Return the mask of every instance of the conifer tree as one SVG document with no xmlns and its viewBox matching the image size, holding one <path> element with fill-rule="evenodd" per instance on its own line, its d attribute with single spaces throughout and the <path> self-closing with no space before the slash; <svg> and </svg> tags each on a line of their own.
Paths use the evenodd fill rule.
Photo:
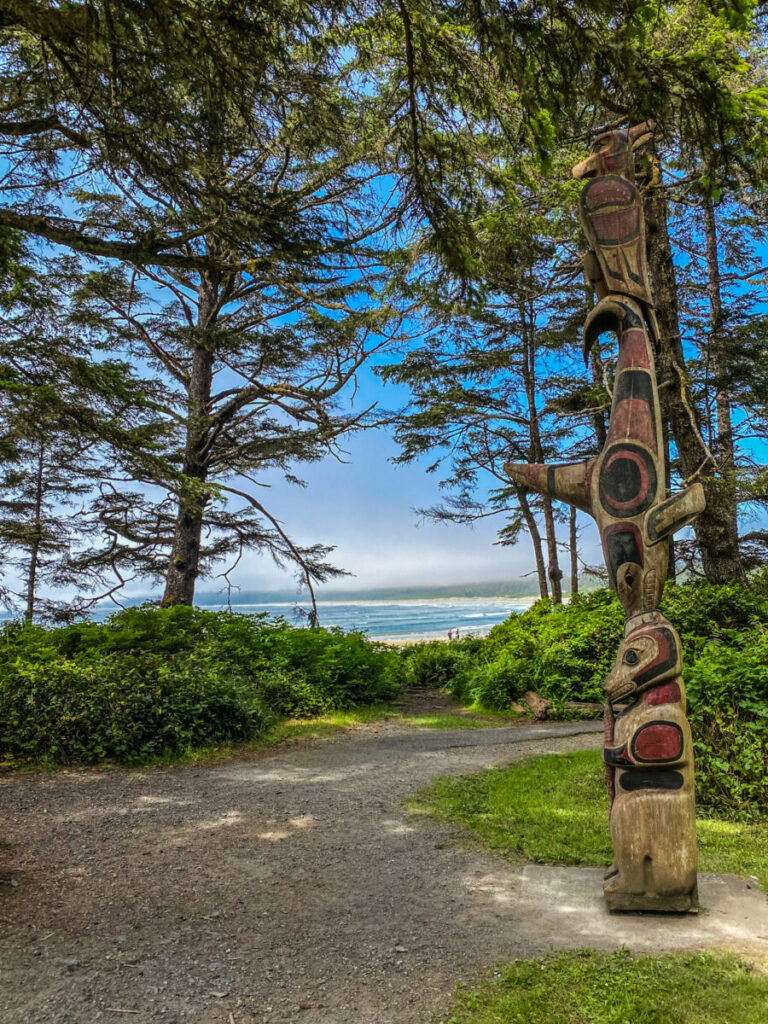
<svg viewBox="0 0 768 1024">
<path fill-rule="evenodd" d="M 99 349 L 93 338 L 73 329 L 67 298 L 60 292 L 61 268 L 50 264 L 42 265 L 25 249 L 18 233 L 5 233 L 2 257 L 6 289 L 0 302 L 0 435 L 2 439 L 0 468 L 0 592 L 6 605 L 29 620 L 39 617 L 65 617 L 88 609 L 97 599 L 121 589 L 126 579 L 115 537 L 104 530 L 96 506 L 100 488 L 113 476 L 141 476 L 152 461 L 162 425 L 154 414 L 151 384 L 140 384 L 129 368 Z"/>
<path fill-rule="evenodd" d="M 108 1 L 90 8 L 75 4 L 40 23 L 22 2 L 11 13 L 13 56 L 32 78 L 18 73 L 7 83 L 27 115 L 10 126 L 14 156 L 41 149 L 44 167 L 28 162 L 17 170 L 16 205 L 0 217 L 46 239 L 95 256 L 113 256 L 123 264 L 73 276 L 82 324 L 164 381 L 162 410 L 173 438 L 140 492 L 117 486 L 101 495 L 101 515 L 148 575 L 165 577 L 165 604 L 191 603 L 198 575 L 226 555 L 256 546 L 297 565 L 306 584 L 332 574 L 324 546 L 298 547 L 263 502 L 262 473 L 276 467 L 295 480 L 293 466 L 333 451 L 340 435 L 363 424 L 365 414 L 344 412 L 334 405 L 370 351 L 391 335 L 389 306 L 379 303 L 382 236 L 395 217 L 374 190 L 387 130 L 384 110 L 345 49 L 353 27 L 335 8 L 281 7 L 259 12 L 248 3 L 187 5 L 169 0 L 131 19 Z M 33 74 L 44 48 L 46 61 L 64 73 L 50 89 Z M 64 168 L 70 178 L 67 217 L 56 191 Z M 55 125 L 38 126 L 46 104 L 62 111 Z M 59 214 L 38 214 L 42 200 L 58 202 Z"/>
</svg>

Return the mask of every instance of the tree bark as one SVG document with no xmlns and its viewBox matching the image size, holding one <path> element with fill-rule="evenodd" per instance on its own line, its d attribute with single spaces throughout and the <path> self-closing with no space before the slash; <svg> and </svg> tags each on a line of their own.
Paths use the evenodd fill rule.
<svg viewBox="0 0 768 1024">
<path fill-rule="evenodd" d="M 25 621 L 32 623 L 34 617 L 36 602 L 36 587 L 40 548 L 42 537 L 42 516 L 44 464 L 44 445 L 40 441 L 36 479 L 34 528 L 30 548 L 30 557 L 27 578 L 26 594 Z"/>
<path fill-rule="evenodd" d="M 563 573 L 559 565 L 553 503 L 549 495 L 543 495 L 542 499 L 548 555 L 548 563 L 547 574 L 549 579 L 552 602 L 557 605 L 562 604 L 562 582 Z"/>
<path fill-rule="evenodd" d="M 180 490 L 178 511 L 164 595 L 161 603 L 163 607 L 192 604 L 200 566 L 201 540 L 205 508 L 209 496 L 205 491 L 209 462 L 205 449 L 209 426 L 209 415 L 212 390 L 214 356 L 211 345 L 207 343 L 206 329 L 212 325 L 216 316 L 218 285 L 217 275 L 210 271 L 202 275 L 198 293 L 198 328 L 202 336 L 193 352 L 191 373 L 188 388 L 186 433 L 183 469 L 186 480 Z"/>
<path fill-rule="evenodd" d="M 527 317 L 525 309 L 520 309 L 523 326 L 523 356 L 522 369 L 528 409 L 530 448 L 530 462 L 541 463 L 545 461 L 539 425 L 538 410 L 536 406 L 536 378 L 534 333 L 535 327 L 533 317 Z M 551 598 L 554 604 L 562 604 L 562 587 L 561 582 L 563 575 L 559 565 L 553 503 L 548 494 L 542 494 L 542 502 L 548 558 L 547 573 Z"/>
<path fill-rule="evenodd" d="M 526 492 L 524 488 L 518 488 L 518 498 L 521 509 L 532 543 L 536 565 L 539 588 L 541 598 L 547 599 L 549 595 L 547 579 L 547 570 L 543 554 L 541 535 Z"/>
<path fill-rule="evenodd" d="M 729 542 L 731 549 L 739 555 L 738 522 L 738 508 L 736 488 L 735 459 L 731 405 L 724 381 L 724 374 L 726 361 L 721 279 L 718 249 L 718 234 L 714 202 L 708 194 L 703 201 L 710 315 L 709 359 L 715 383 L 715 409 L 714 452 L 718 474 L 718 488 L 724 509 L 728 514 Z"/>
<path fill-rule="evenodd" d="M 665 491 L 667 497 L 671 496 L 671 478 L 672 474 L 670 440 L 670 426 L 667 418 L 664 417 L 662 421 L 663 437 L 665 456 L 664 462 L 665 470 Z M 676 554 L 674 534 L 670 534 L 667 542 L 669 551 L 668 559 L 667 580 L 675 582 L 676 576 Z"/>
<path fill-rule="evenodd" d="M 569 519 L 569 538 L 570 560 L 570 589 L 571 595 L 576 595 L 579 591 L 579 575 L 578 558 L 577 535 L 576 506 L 570 506 Z"/>
<path fill-rule="evenodd" d="M 727 495 L 723 495 L 713 474 L 710 454 L 702 438 L 700 415 L 693 402 L 685 369 L 680 329 L 676 280 L 668 229 L 668 204 L 662 183 L 660 162 L 653 156 L 649 183 L 644 201 L 648 264 L 660 332 L 659 371 L 662 415 L 668 418 L 686 479 L 699 475 L 705 491 L 706 509 L 694 522 L 694 531 L 706 578 L 712 583 L 747 582 L 737 546 L 734 545 L 731 517 Z"/>
</svg>

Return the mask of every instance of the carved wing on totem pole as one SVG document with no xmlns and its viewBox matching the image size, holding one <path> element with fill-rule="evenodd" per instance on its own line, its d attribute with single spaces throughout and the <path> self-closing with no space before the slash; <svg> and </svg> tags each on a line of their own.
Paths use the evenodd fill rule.
<svg viewBox="0 0 768 1024">
<path fill-rule="evenodd" d="M 681 675 L 679 635 L 658 610 L 668 569 L 669 537 L 704 511 L 704 490 L 699 482 L 667 497 L 662 426 L 654 353 L 658 332 L 646 260 L 642 200 L 634 182 L 634 151 L 652 139 L 653 127 L 645 123 L 628 130 L 605 132 L 593 141 L 590 156 L 573 169 L 574 177 L 587 179 L 580 200 L 580 217 L 591 247 L 583 265 L 599 300 L 586 319 L 583 335 L 585 357 L 600 334 L 612 331 L 619 341 L 608 434 L 601 453 L 587 461 L 557 465 L 506 464 L 506 472 L 517 483 L 588 512 L 597 522 L 611 586 L 617 592 L 627 617 L 624 639 L 615 668 L 606 680 L 606 738 L 604 756 L 611 794 L 611 829 L 616 861 L 607 873 L 604 890 L 609 909 L 678 911 L 697 909 L 692 741 L 685 714 L 685 692 Z M 615 717 L 613 706 L 626 698 L 633 702 Z"/>
</svg>

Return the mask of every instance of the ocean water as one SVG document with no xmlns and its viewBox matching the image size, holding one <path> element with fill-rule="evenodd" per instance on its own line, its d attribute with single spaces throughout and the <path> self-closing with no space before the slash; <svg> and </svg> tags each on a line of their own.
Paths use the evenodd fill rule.
<svg viewBox="0 0 768 1024">
<path fill-rule="evenodd" d="M 345 630 L 365 630 L 372 638 L 397 640 L 435 637 L 446 638 L 449 630 L 454 632 L 458 629 L 461 636 L 486 634 L 494 625 L 505 620 L 511 613 L 524 611 L 535 599 L 517 598 L 443 598 L 428 600 L 318 601 L 319 625 L 328 627 L 337 626 Z M 238 604 L 231 605 L 234 612 L 245 614 L 265 612 L 272 616 L 281 616 L 295 626 L 307 621 L 295 604 Z M 210 605 L 205 607 L 214 610 L 224 609 L 227 605 Z M 297 606 L 307 609 L 304 603 Z"/>
<path fill-rule="evenodd" d="M 460 636 L 483 635 L 511 614 L 525 611 L 535 598 L 438 598 L 430 599 L 318 601 L 320 626 L 365 631 L 373 638 L 394 641 L 447 637 L 449 630 L 453 635 L 458 630 Z M 270 617 L 281 617 L 294 626 L 307 625 L 308 604 L 304 601 L 272 603 L 232 603 L 231 610 L 236 613 L 245 614 L 267 613 Z M 93 609 L 90 618 L 101 622 L 119 609 L 113 605 L 101 605 Z M 202 607 L 212 611 L 227 610 L 227 604 L 205 603 Z M 0 623 L 12 617 L 8 612 L 0 609 Z"/>
</svg>

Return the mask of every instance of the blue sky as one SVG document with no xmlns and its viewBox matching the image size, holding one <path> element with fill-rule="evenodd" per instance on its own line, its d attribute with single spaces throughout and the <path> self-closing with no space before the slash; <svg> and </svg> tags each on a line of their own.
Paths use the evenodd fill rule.
<svg viewBox="0 0 768 1024">
<path fill-rule="evenodd" d="M 393 465 L 399 449 L 387 430 L 375 429 L 358 434 L 346 440 L 347 461 L 343 464 L 330 457 L 314 465 L 299 467 L 299 475 L 309 483 L 305 490 L 288 484 L 277 474 L 272 475 L 271 490 L 264 495 L 271 511 L 279 517 L 295 541 L 303 543 L 320 542 L 337 546 L 331 560 L 355 575 L 326 584 L 321 593 L 356 588 L 421 586 L 512 579 L 535 570 L 529 539 L 524 535 L 513 549 L 493 546 L 501 519 L 490 518 L 469 526 L 422 521 L 413 509 L 431 505 L 440 500 L 439 473 L 426 473 L 431 457 L 409 465 Z M 269 557 L 250 552 L 241 561 L 234 580 L 243 591 L 296 587 L 291 573 L 279 570 Z M 359 408 L 375 400 L 387 410 L 402 405 L 407 399 L 406 389 L 382 384 L 368 366 L 360 375 L 355 403 Z M 587 562 L 600 562 L 598 534 L 590 518 L 583 515 L 581 545 Z M 219 583 L 213 579 L 201 582 L 199 592 L 219 590 Z M 537 591 L 536 579 L 531 576 L 531 592 Z"/>
</svg>

